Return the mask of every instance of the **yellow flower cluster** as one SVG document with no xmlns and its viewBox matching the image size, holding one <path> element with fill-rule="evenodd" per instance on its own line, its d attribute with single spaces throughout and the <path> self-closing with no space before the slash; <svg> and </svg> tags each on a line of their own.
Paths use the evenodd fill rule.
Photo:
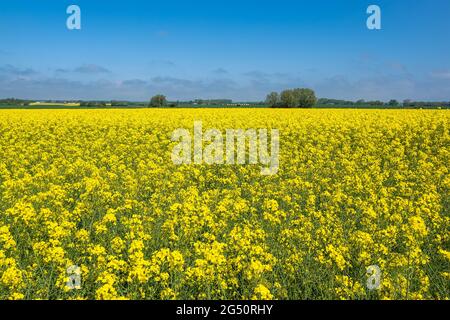
<svg viewBox="0 0 450 320">
<path fill-rule="evenodd" d="M 450 149 L 450 116 L 448 111 L 314 110 L 214 109 L 147 110 L 0 110 L 0 299 L 450 299 Z M 204 128 L 233 129 L 259 128 L 278 129 L 280 133 L 280 167 L 277 175 L 261 176 L 259 165 L 175 165 L 171 160 L 172 148 L 171 133 L 178 128 L 191 128 L 196 120 L 202 120 Z M 375 288 L 368 285 L 368 266 L 380 268 L 379 285 Z M 81 282 L 70 287 L 75 278 Z"/>
</svg>

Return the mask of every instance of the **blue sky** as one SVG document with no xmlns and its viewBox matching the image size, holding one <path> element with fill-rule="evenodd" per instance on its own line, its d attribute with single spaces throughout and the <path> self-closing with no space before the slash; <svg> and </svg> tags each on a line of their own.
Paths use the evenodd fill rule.
<svg viewBox="0 0 450 320">
<path fill-rule="evenodd" d="M 379 0 L 251 1 L 219 0 L 199 1 L 149 1 L 139 0 L 117 1 L 81 0 L 0 1 L 0 98 L 8 97 L 42 99 L 122 99 L 143 101 L 157 93 L 165 93 L 170 100 L 202 98 L 231 98 L 238 101 L 264 99 L 267 92 L 296 87 L 312 87 L 319 97 L 346 99 L 381 99 L 450 100 L 450 0 Z M 379 5 L 382 11 L 382 30 L 368 30 L 366 26 L 366 8 L 372 4 Z M 82 30 L 68 30 L 66 9 L 71 3 L 81 7 Z"/>
</svg>

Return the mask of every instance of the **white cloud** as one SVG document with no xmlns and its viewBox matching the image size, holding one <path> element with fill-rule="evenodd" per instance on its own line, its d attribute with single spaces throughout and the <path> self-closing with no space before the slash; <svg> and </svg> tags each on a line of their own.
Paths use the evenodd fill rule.
<svg viewBox="0 0 450 320">
<path fill-rule="evenodd" d="M 93 64 L 85 64 L 81 66 L 74 69 L 74 72 L 86 74 L 93 74 L 110 73 L 111 71 L 101 66 Z"/>
<path fill-rule="evenodd" d="M 450 80 L 450 70 L 436 70 L 438 71 L 433 71 L 431 74 L 432 77 L 438 79 L 446 79 Z"/>
</svg>

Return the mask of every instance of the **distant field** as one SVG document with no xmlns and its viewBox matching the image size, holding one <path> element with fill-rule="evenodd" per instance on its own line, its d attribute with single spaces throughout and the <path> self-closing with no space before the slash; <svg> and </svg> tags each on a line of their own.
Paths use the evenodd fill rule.
<svg viewBox="0 0 450 320">
<path fill-rule="evenodd" d="M 57 103 L 50 103 L 34 102 L 35 103 L 30 103 L 30 106 L 56 106 L 73 107 L 80 106 L 80 103 L 67 103 L 63 104 Z"/>
</svg>

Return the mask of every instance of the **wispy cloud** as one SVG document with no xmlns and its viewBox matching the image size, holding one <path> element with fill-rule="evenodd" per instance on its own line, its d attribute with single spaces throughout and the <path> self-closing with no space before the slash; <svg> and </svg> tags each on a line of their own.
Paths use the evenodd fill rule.
<svg viewBox="0 0 450 320">
<path fill-rule="evenodd" d="M 21 68 L 8 64 L 1 67 L 0 68 L 0 73 L 5 74 L 3 75 L 20 76 L 29 76 L 37 74 L 37 73 L 38 72 L 31 68 Z"/>
<path fill-rule="evenodd" d="M 85 64 L 81 66 L 74 69 L 74 72 L 86 74 L 95 74 L 110 73 L 111 71 L 101 66 L 94 64 Z"/>
<path fill-rule="evenodd" d="M 229 73 L 226 69 L 222 68 L 216 68 L 218 69 L 214 69 L 212 72 L 213 74 L 222 76 L 225 75 L 229 74 Z"/>
<path fill-rule="evenodd" d="M 109 69 L 95 64 L 84 64 L 75 68 L 58 68 L 54 69 L 54 72 L 58 74 L 66 74 L 75 73 L 88 75 L 112 73 Z"/>
<path fill-rule="evenodd" d="M 450 81 L 450 70 L 446 70 L 442 69 L 443 70 L 436 70 L 432 72 L 431 73 L 431 77 L 438 79 L 449 79 Z"/>
<path fill-rule="evenodd" d="M 150 63 L 153 66 L 159 66 L 170 67 L 174 67 L 176 66 L 175 62 L 174 62 L 170 60 L 151 60 Z"/>
<path fill-rule="evenodd" d="M 251 79 L 260 81 L 265 80 L 277 81 L 282 80 L 291 80 L 293 79 L 298 80 L 298 78 L 295 74 L 280 72 L 268 73 L 263 71 L 257 70 L 254 70 L 243 73 L 243 75 Z"/>
<path fill-rule="evenodd" d="M 244 72 L 243 75 L 247 77 L 261 79 L 266 79 L 270 77 L 270 74 L 268 73 L 257 70 L 251 70 L 253 71 Z"/>
<path fill-rule="evenodd" d="M 58 68 L 54 71 L 57 73 L 68 73 L 72 71 L 70 69 Z"/>
<path fill-rule="evenodd" d="M 64 68 L 53 69 L 53 73 L 46 75 L 31 68 L 8 65 L 0 66 L 0 97 L 11 97 L 37 99 L 137 100 L 142 101 L 148 100 L 153 94 L 162 93 L 174 100 L 189 100 L 197 98 L 228 98 L 238 101 L 262 101 L 269 92 L 298 87 L 309 87 L 314 89 L 319 97 L 355 100 L 359 99 L 374 100 L 404 99 L 423 100 L 450 100 L 450 72 L 446 68 L 427 73 L 429 77 L 415 77 L 407 72 L 407 68 L 402 65 L 392 65 L 377 73 L 358 78 L 346 74 L 317 78 L 309 77 L 307 71 L 303 77 L 299 73 L 273 72 L 265 72 L 261 70 L 254 70 L 236 75 L 230 74 L 227 70 L 219 68 L 202 77 L 175 77 L 162 74 L 147 78 L 135 78 L 111 80 L 106 77 L 111 71 L 103 67 L 95 65 L 86 65 L 73 69 Z M 93 74 L 98 75 L 97 80 L 91 82 L 92 77 L 82 76 Z"/>
<path fill-rule="evenodd" d="M 397 72 L 405 74 L 409 74 L 409 70 L 408 70 L 407 66 L 400 62 L 396 61 L 389 61 L 391 62 L 387 62 L 386 64 L 388 68 L 389 69 L 395 72 Z"/>
<path fill-rule="evenodd" d="M 129 80 L 126 80 L 121 82 L 121 83 L 123 86 L 132 87 L 139 87 L 146 86 L 148 84 L 147 81 L 146 81 L 139 79 L 133 79 Z"/>
</svg>

